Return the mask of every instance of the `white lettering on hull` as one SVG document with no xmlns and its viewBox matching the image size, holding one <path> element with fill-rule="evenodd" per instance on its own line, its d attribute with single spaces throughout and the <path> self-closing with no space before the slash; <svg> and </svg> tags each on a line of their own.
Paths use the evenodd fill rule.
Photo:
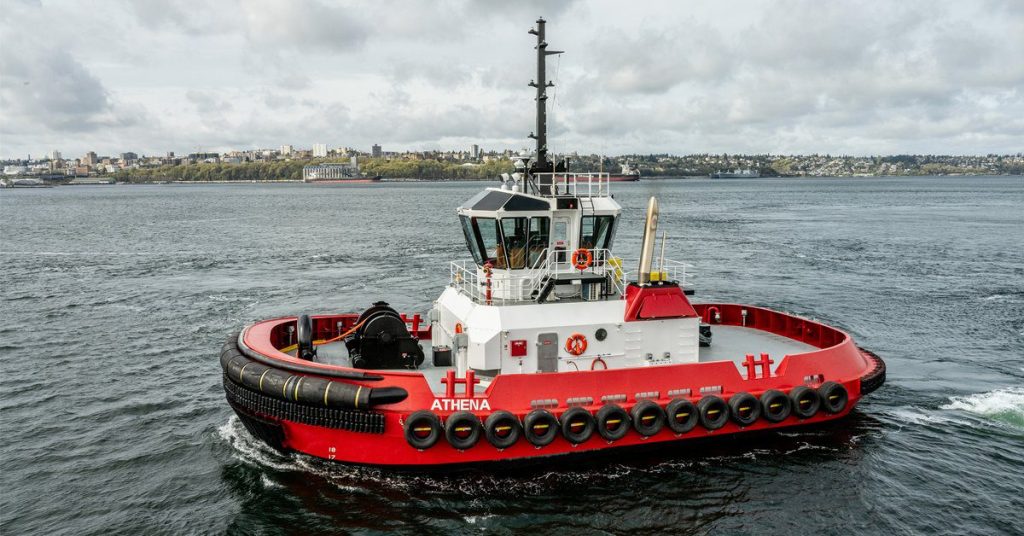
<svg viewBox="0 0 1024 536">
<path fill-rule="evenodd" d="M 435 399 L 431 406 L 431 410 L 438 411 L 490 411 L 491 409 L 488 400 L 484 399 L 470 399 Z"/>
</svg>

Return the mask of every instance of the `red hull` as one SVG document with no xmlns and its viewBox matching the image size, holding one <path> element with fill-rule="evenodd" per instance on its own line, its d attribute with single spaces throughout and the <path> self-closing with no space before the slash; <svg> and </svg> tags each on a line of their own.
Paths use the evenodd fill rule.
<svg viewBox="0 0 1024 536">
<path fill-rule="evenodd" d="M 347 179 L 314 180 L 308 182 L 312 184 L 363 184 L 379 182 L 381 180 L 378 176 L 373 178 Z"/>
<path fill-rule="evenodd" d="M 843 411 L 831 414 L 823 410 L 804 420 L 792 415 L 777 424 L 761 419 L 746 427 L 730 421 L 720 429 L 708 430 L 699 425 L 686 433 L 676 434 L 667 427 L 647 438 L 632 430 L 621 439 L 610 443 L 597 434 L 581 444 L 573 444 L 559 435 L 551 444 L 538 448 L 523 438 L 507 449 L 497 449 L 482 438 L 474 447 L 461 451 L 441 440 L 432 447 L 420 450 L 408 444 L 404 434 L 404 420 L 414 411 L 433 408 L 443 421 L 455 411 L 438 410 L 437 397 L 420 372 L 363 371 L 299 360 L 276 349 L 286 346 L 287 326 L 294 326 L 295 318 L 282 318 L 260 322 L 246 329 L 239 339 L 244 353 L 261 356 L 265 361 L 323 371 L 360 374 L 368 372 L 382 378 L 377 381 L 345 381 L 362 390 L 398 386 L 409 393 L 401 402 L 374 407 L 369 413 L 383 426 L 371 433 L 312 424 L 315 420 L 282 418 L 280 411 L 266 409 L 282 402 L 247 390 L 250 401 L 245 403 L 231 393 L 239 388 L 233 377 L 245 373 L 226 365 L 225 385 L 229 400 L 249 429 L 278 448 L 349 463 L 383 466 L 429 467 L 511 461 L 673 442 L 808 425 L 843 418 L 862 397 L 862 381 L 870 381 L 869 391 L 884 381 L 884 363 L 871 353 L 858 349 L 846 333 L 816 322 L 762 308 L 729 304 L 701 304 L 694 307 L 706 321 L 715 307 L 721 313 L 721 325 L 739 326 L 743 321 L 740 310 L 747 309 L 746 327 L 765 331 L 809 344 L 820 349 L 783 357 L 773 375 L 751 364 L 752 378 L 743 377 L 732 360 L 626 369 L 497 376 L 484 392 L 468 397 L 461 386 L 453 396 L 452 409 L 478 408 L 484 400 L 491 410 L 474 411 L 483 421 L 492 410 L 508 410 L 521 419 L 532 410 L 531 401 L 556 399 L 550 411 L 557 416 L 567 411 L 566 400 L 588 398 L 597 402 L 582 406 L 593 413 L 600 409 L 602 396 L 625 395 L 620 405 L 628 411 L 637 401 L 637 394 L 655 401 L 663 408 L 673 397 L 668 394 L 685 391 L 694 403 L 712 386 L 723 400 L 742 392 L 757 396 L 769 389 L 787 390 L 800 385 L 816 386 L 827 380 L 842 384 L 850 398 Z M 331 338 L 356 323 L 356 314 L 314 317 L 314 337 Z M 419 326 L 419 316 L 408 318 L 417 337 L 428 340 L 430 331 Z M 222 360 L 233 355 L 231 345 L 226 345 Z M 262 396 L 265 402 L 251 402 Z"/>
<path fill-rule="evenodd" d="M 611 175 L 607 178 L 609 182 L 635 182 L 640 180 L 640 175 Z"/>
</svg>

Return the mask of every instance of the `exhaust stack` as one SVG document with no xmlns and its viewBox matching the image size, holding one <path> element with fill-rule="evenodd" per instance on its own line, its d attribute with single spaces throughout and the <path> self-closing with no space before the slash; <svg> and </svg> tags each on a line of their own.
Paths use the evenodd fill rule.
<svg viewBox="0 0 1024 536">
<path fill-rule="evenodd" d="M 645 227 L 642 242 L 642 246 L 638 270 L 638 285 L 644 285 L 650 284 L 650 278 L 653 260 L 659 211 L 657 199 L 652 196 L 649 200 L 647 210 Z"/>
</svg>

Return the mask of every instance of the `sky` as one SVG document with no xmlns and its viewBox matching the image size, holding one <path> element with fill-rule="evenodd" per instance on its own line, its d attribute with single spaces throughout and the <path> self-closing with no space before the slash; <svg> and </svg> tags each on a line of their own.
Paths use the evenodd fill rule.
<svg viewBox="0 0 1024 536">
<path fill-rule="evenodd" d="M 95 2 L 2 0 L 0 4 L 0 158 L 40 157 L 54 149 L 73 159 L 91 150 L 105 156 L 129 151 L 152 155 L 324 144 L 368 151 L 377 142 L 387 151 L 469 148 L 472 143 L 495 150 L 528 148 L 533 124 L 534 37 L 527 33 L 539 15 L 546 17 L 550 49 L 566 51 L 550 59 L 549 144 L 552 151 L 615 155 L 637 153 L 1004 154 L 1024 151 L 1024 2 L 1017 0 L 785 0 L 593 1 L 481 0 L 336 2 L 324 0 L 112 0 Z"/>
</svg>

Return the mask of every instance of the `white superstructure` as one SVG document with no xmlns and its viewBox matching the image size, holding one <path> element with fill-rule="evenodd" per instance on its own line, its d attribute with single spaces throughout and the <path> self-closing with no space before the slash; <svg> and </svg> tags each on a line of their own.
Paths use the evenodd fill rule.
<svg viewBox="0 0 1024 536">
<path fill-rule="evenodd" d="M 452 263 L 450 285 L 435 303 L 431 316 L 434 348 L 451 348 L 459 375 L 470 369 L 485 377 L 505 373 L 559 372 L 697 362 L 699 317 L 626 321 L 626 274 L 622 259 L 613 255 L 612 248 L 621 208 L 611 195 L 607 174 L 528 173 L 516 172 L 498 188 L 488 188 L 456 209 L 473 260 Z M 662 260 L 653 276 L 658 280 L 686 281 L 685 264 Z M 576 334 L 586 341 L 584 349 L 567 347 L 566 341 Z"/>
</svg>

